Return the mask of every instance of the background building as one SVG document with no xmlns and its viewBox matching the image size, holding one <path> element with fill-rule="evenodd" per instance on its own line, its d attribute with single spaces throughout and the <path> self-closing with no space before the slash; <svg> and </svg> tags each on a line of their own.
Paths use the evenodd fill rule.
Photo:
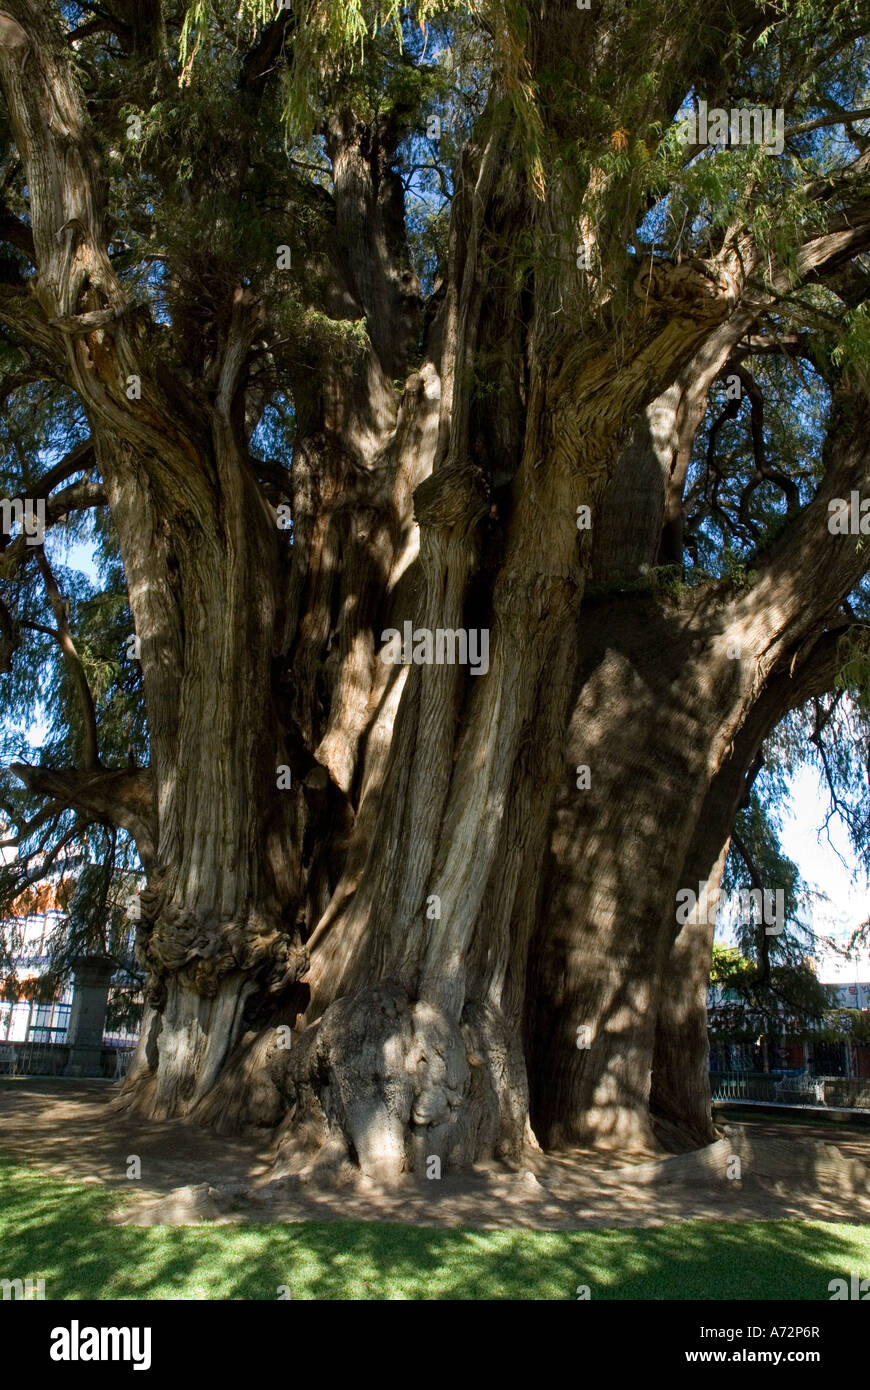
<svg viewBox="0 0 870 1390">
<path fill-rule="evenodd" d="M 45 881 L 14 904 L 13 915 L 0 925 L 7 952 L 6 966 L 0 971 L 0 1061 L 3 1070 L 32 1073 L 97 1075 L 116 1074 L 119 1054 L 128 1055 L 139 1035 L 131 1026 L 114 1027 L 105 1020 L 113 995 L 123 989 L 129 996 L 130 976 L 108 956 L 81 957 L 72 962 L 72 973 L 52 988 L 50 973 L 52 962 L 51 942 L 61 936 L 68 916 L 54 883 Z"/>
</svg>

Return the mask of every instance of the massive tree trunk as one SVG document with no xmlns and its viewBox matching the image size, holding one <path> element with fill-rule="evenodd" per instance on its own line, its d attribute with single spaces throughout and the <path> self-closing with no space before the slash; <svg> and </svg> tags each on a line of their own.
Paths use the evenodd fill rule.
<svg viewBox="0 0 870 1390">
<path fill-rule="evenodd" d="M 567 741 L 571 776 L 560 791 L 553 844 L 555 884 L 539 939 L 531 990 L 530 1052 L 533 1059 L 533 1124 L 545 1144 L 594 1143 L 642 1149 L 656 1146 L 649 1121 L 649 1079 L 655 1027 L 658 980 L 670 949 L 682 869 L 705 797 L 710 766 L 723 756 L 738 694 L 739 664 L 729 663 L 724 651 L 704 651 L 703 609 L 664 600 L 607 602 L 585 616 L 584 631 L 591 667 L 581 666 L 580 690 Z"/>
<path fill-rule="evenodd" d="M 149 705 L 152 773 L 158 834 L 155 866 L 143 896 L 139 949 L 149 975 L 149 1004 L 160 1009 L 158 1044 L 163 1062 L 156 1075 L 154 1113 L 162 1115 L 191 1109 L 210 1088 L 239 1035 L 246 999 L 257 989 L 277 994 L 295 979 L 307 960 L 295 927 L 302 879 L 298 851 L 301 811 L 298 791 L 276 796 L 277 770 L 288 761 L 272 698 L 273 641 L 277 607 L 278 531 L 256 488 L 239 473 L 227 423 L 216 422 L 213 457 L 217 477 L 197 495 L 197 525 L 183 536 L 156 520 L 167 512 L 166 497 L 144 498 L 128 461 L 101 450 L 103 471 L 120 536 Z M 180 631 L 175 616 L 180 610 L 197 616 Z M 155 518 L 152 532 L 142 532 L 142 515 Z"/>
<path fill-rule="evenodd" d="M 454 222 L 468 233 L 445 297 L 440 358 L 423 367 L 435 400 L 438 382 L 454 384 L 450 400 L 441 395 L 438 439 L 430 477 L 413 492 L 420 556 L 404 597 L 390 579 L 385 590 L 396 595 L 391 621 L 407 618 L 427 632 L 483 629 L 488 636 L 489 668 L 474 675 L 448 664 L 385 673 L 379 660 L 355 666 L 355 696 L 337 719 L 334 690 L 329 732 L 316 754 L 345 790 L 351 779 L 330 757 L 332 748 L 353 746 L 347 720 L 364 729 L 360 706 L 374 714 L 359 780 L 360 795 L 344 873 L 306 942 L 312 963 L 303 990 L 281 1014 L 302 1035 L 288 1052 L 268 1029 L 247 1040 L 232 1072 L 200 1109 L 213 1119 L 244 1104 L 237 1078 L 259 1077 L 245 1119 L 292 1113 L 290 1147 L 312 1136 L 316 1146 L 347 1145 L 364 1172 L 388 1176 L 434 1155 L 451 1167 L 494 1153 L 515 1161 L 532 1140 L 521 1042 L 528 946 L 537 913 L 551 797 L 558 776 L 572 685 L 576 620 L 590 549 L 578 544 L 577 509 L 596 509 L 618 456 L 625 413 L 644 405 L 694 354 L 709 330 L 728 315 L 735 290 L 734 267 L 726 274 L 706 266 L 647 269 L 635 291 L 630 353 L 598 338 L 565 347 L 555 369 L 540 350 L 552 340 L 552 302 L 576 293 L 572 267 L 555 278 L 533 313 L 524 435 L 502 524 L 500 561 L 481 570 L 481 522 L 488 510 L 483 477 L 472 459 L 479 429 L 468 404 L 473 355 L 499 334 L 503 313 L 484 317 L 481 306 L 504 291 L 481 280 L 480 243 L 514 196 L 503 160 L 510 133 L 496 120 L 466 172 L 468 192 L 454 203 Z M 549 204 L 532 215 L 541 246 L 570 233 Z M 328 537 L 329 521 L 302 517 L 306 527 L 299 552 L 308 574 L 318 529 Z M 323 594 L 307 604 L 312 624 L 320 617 L 324 641 Z M 315 729 L 304 708 L 296 717 L 309 746 Z M 388 441 L 377 457 L 395 464 L 403 449 Z M 358 654 L 346 643 L 338 685 Z M 141 1053 L 148 1067 L 161 1067 L 158 1033 L 156 1054 Z M 321 569 L 328 570 L 331 554 L 323 538 Z M 381 567 L 378 580 L 396 573 L 395 562 Z M 346 418 L 339 435 L 349 453 Z"/>
<path fill-rule="evenodd" d="M 674 896 L 690 870 L 714 882 L 735 802 L 730 789 L 713 816 L 710 797 L 765 689 L 804 665 L 809 644 L 862 570 L 852 548 L 820 546 L 827 499 L 865 481 L 862 427 L 850 421 L 819 495 L 742 593 L 711 584 L 673 600 L 657 592 L 582 602 L 595 551 L 594 579 L 613 588 L 680 554 L 681 497 L 708 386 L 756 318 L 790 281 L 781 267 L 763 293 L 750 280 L 759 259 L 748 229 L 737 228 L 703 261 L 627 254 L 646 196 L 611 154 L 626 137 L 603 107 L 610 103 L 652 140 L 701 73 L 726 80 L 701 4 L 665 36 L 660 89 L 637 81 L 638 44 L 619 41 L 635 20 L 620 11 L 602 44 L 569 3 L 530 18 L 522 82 L 508 64 L 459 162 L 446 281 L 421 332 L 419 284 L 408 266 L 398 151 L 416 116 L 397 99 L 377 115 L 337 76 L 322 131 L 333 186 L 305 193 L 324 233 L 304 272 L 324 295 L 279 371 L 266 305 L 284 293 L 270 265 L 217 286 L 206 346 L 179 308 L 173 373 L 162 362 L 165 338 L 138 319 L 111 265 L 101 161 L 59 27 L 34 0 L 9 0 L 0 35 L 0 65 L 16 143 L 27 170 L 35 293 L 6 295 L 5 313 L 81 400 L 122 553 L 142 665 L 151 754 L 147 778 L 123 781 L 94 754 L 63 791 L 41 768 L 20 775 L 89 814 L 106 807 L 137 837 L 148 878 L 139 937 L 149 1008 L 122 1102 L 155 1117 L 190 1114 L 221 1125 L 284 1123 L 285 1164 L 351 1155 L 364 1173 L 387 1178 L 436 1158 L 453 1168 L 494 1154 L 515 1163 L 535 1140 L 652 1147 L 650 1075 L 657 1046 L 656 1112 L 699 1142 L 710 1135 L 699 1079 L 681 1096 L 673 1081 L 674 1034 L 691 1029 L 696 1053 L 706 937 L 675 937 Z M 253 456 L 248 405 L 285 370 L 297 422 L 291 472 Z M 478 671 L 457 660 L 391 664 L 384 633 L 407 623 L 426 634 L 486 633 Z M 803 246 L 798 273 L 816 276 L 867 237 L 861 218 Z M 167 93 L 173 89 L 158 6 L 129 28 Z M 574 111 L 572 80 L 553 90 L 566 61 L 606 73 L 607 102 Z M 261 79 L 291 20 L 283 15 L 244 65 L 243 90 Z M 525 79 L 541 80 L 531 140 L 514 98 Z M 256 164 L 241 138 L 228 155 L 240 187 Z M 566 727 L 569 765 L 589 767 L 590 787 L 565 779 Z M 588 160 L 566 161 L 563 148 L 588 140 Z M 577 238 L 599 270 L 578 275 Z M 290 499 L 292 546 L 276 522 Z M 591 216 L 606 194 L 615 216 Z"/>
<path fill-rule="evenodd" d="M 586 605 L 580 627 L 586 650 L 578 671 L 578 695 L 568 735 L 569 776 L 558 789 L 553 844 L 553 888 L 536 939 L 529 996 L 528 1048 L 532 1059 L 532 1114 L 534 1129 L 544 1144 L 589 1143 L 648 1149 L 657 1145 L 651 1109 L 661 1118 L 658 1132 L 679 1144 L 709 1140 L 711 1131 L 706 1071 L 705 997 L 715 919 L 714 902 L 734 817 L 761 742 L 784 714 L 833 679 L 839 627 L 818 634 L 851 586 L 857 548 L 848 543 L 829 553 L 827 564 L 814 564 L 811 537 L 826 530 L 827 501 L 865 483 L 864 404 L 835 411 L 828 471 L 808 512 L 767 554 L 755 584 L 745 591 L 695 589 L 682 597 L 622 595 Z M 699 897 L 698 920 L 677 930 L 677 894 L 683 887 Z M 655 1056 L 659 1070 L 650 1100 Z"/>
</svg>

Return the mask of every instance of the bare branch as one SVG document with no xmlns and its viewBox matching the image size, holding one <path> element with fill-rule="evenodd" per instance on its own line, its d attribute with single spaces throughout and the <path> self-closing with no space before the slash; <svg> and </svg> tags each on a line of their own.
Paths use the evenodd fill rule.
<svg viewBox="0 0 870 1390">
<path fill-rule="evenodd" d="M 92 439 L 87 439 L 73 448 L 57 465 L 28 489 L 30 495 L 36 500 L 48 497 L 57 485 L 77 473 L 84 470 L 92 465 L 94 456 L 94 447 Z"/>
<path fill-rule="evenodd" d="M 824 127 L 842 124 L 847 125 L 853 121 L 870 118 L 870 108 L 863 108 L 856 111 L 846 111 L 812 120 L 802 122 L 785 129 L 784 134 L 785 139 Z"/>
</svg>

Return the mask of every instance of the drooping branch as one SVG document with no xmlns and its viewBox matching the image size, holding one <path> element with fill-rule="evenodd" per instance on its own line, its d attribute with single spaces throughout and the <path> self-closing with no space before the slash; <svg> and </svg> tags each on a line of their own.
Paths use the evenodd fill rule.
<svg viewBox="0 0 870 1390">
<path fill-rule="evenodd" d="M 96 770 L 100 767 L 98 737 L 95 705 L 82 662 L 77 650 L 70 631 L 66 606 L 50 564 L 45 554 L 44 547 L 40 546 L 35 551 L 36 563 L 43 577 L 47 594 L 56 620 L 58 641 L 71 673 L 77 691 L 83 728 L 83 759 L 85 770 Z"/>
<path fill-rule="evenodd" d="M 72 827 L 62 835 L 60 839 L 49 847 L 44 843 L 36 866 L 15 883 L 16 894 L 21 894 L 28 888 L 45 881 L 47 875 L 67 846 L 82 835 L 88 826 L 88 821 L 77 818 Z"/>
<path fill-rule="evenodd" d="M 749 516 L 749 502 L 755 490 L 765 482 L 770 482 L 780 488 L 786 498 L 787 514 L 791 516 L 800 509 L 800 496 L 797 484 L 783 471 L 772 466 L 767 459 L 764 438 L 763 418 L 764 414 L 764 397 L 753 376 L 741 365 L 735 364 L 735 372 L 750 403 L 750 429 L 755 468 L 754 474 L 743 489 L 739 500 L 738 515 L 743 524 L 757 532 Z"/>
<path fill-rule="evenodd" d="M 41 811 L 20 827 L 17 834 L 0 841 L 0 849 L 16 848 L 27 841 L 33 833 L 48 821 L 57 818 L 64 809 L 52 800 Z"/>
<path fill-rule="evenodd" d="M 759 929 L 757 933 L 758 947 L 758 959 L 755 972 L 750 983 L 752 990 L 762 989 L 769 986 L 771 973 L 770 940 L 761 922 L 753 923 Z M 732 828 L 731 842 L 737 850 L 743 862 L 754 890 L 763 891 L 763 881 L 762 876 L 747 846 L 736 829 Z"/>
<path fill-rule="evenodd" d="M 749 875 L 753 888 L 761 889 L 763 885 L 762 877 L 745 843 L 736 830 L 732 830 L 731 839 L 740 854 Z"/>
<path fill-rule="evenodd" d="M 831 839 L 829 827 L 835 816 L 839 816 L 856 840 L 860 840 L 866 829 L 866 818 L 862 819 L 844 799 L 839 791 L 831 764 L 830 747 L 826 744 L 824 735 L 831 723 L 837 710 L 843 703 L 845 691 L 841 689 L 837 690 L 827 707 L 823 705 L 821 697 L 833 687 L 829 686 L 825 689 L 814 693 L 813 729 L 808 738 L 819 759 L 829 796 L 829 803 L 823 824 L 830 844 L 845 865 L 845 860 Z M 870 632 L 866 625 L 858 625 L 857 642 L 853 636 L 851 648 L 853 656 L 860 651 L 866 656 L 870 648 Z"/>
<path fill-rule="evenodd" d="M 153 782 L 149 768 L 91 771 L 71 768 L 53 769 L 15 762 L 10 769 L 33 793 L 51 798 L 57 806 L 75 809 L 85 822 L 111 823 L 127 830 L 136 842 L 140 858 L 147 872 L 153 863 L 156 843 L 156 818 L 153 800 Z"/>
</svg>

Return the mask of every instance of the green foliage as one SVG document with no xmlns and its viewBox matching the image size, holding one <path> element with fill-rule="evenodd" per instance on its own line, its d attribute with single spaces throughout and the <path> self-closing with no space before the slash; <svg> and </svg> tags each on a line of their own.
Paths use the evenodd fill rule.
<svg viewBox="0 0 870 1390">
<path fill-rule="evenodd" d="M 828 1297 L 830 1280 L 848 1270 L 870 1275 L 870 1225 L 805 1221 L 682 1221 L 658 1227 L 569 1231 L 437 1229 L 394 1221 L 334 1221 L 135 1226 L 117 1224 L 110 1219 L 119 1197 L 104 1183 L 68 1182 L 18 1162 L 13 1155 L 0 1157 L 0 1234 L 8 1268 L 46 1278 L 46 1297 L 61 1300 L 104 1299 L 240 1299 L 274 1302 L 279 1285 L 288 1285 L 294 1300 L 572 1300 L 580 1283 L 590 1287 L 594 1300 L 709 1299 L 712 1289 L 720 1299 L 818 1299 Z M 0 1088 L 17 1084 L 2 1078 Z"/>
<path fill-rule="evenodd" d="M 361 73 L 364 62 L 379 61 L 378 44 L 402 46 L 403 24 L 412 18 L 424 33 L 429 20 L 467 7 L 421 0 L 410 11 L 396 0 L 373 4 L 368 0 L 328 0 L 324 3 L 306 0 L 294 6 L 294 38 L 292 62 L 285 67 L 283 82 L 283 117 L 290 140 L 303 141 L 312 136 L 323 110 L 323 99 L 339 78 L 358 75 L 355 93 L 358 99 L 368 85 L 373 99 L 380 87 L 371 70 Z M 239 37 L 245 29 L 249 40 L 279 13 L 272 0 L 242 0 L 239 5 L 222 0 L 195 0 L 187 7 L 180 36 L 179 53 L 186 81 L 190 81 L 198 57 L 213 61 L 216 48 L 208 44 L 216 26 L 226 32 L 234 28 Z M 362 108 L 359 114 L 371 117 L 373 110 Z"/>
<path fill-rule="evenodd" d="M 753 581 L 756 556 L 771 546 L 793 515 L 789 484 L 799 507 L 805 505 L 813 495 L 822 469 L 822 451 L 830 410 L 830 389 L 825 379 L 804 360 L 786 356 L 749 357 L 741 364 L 758 393 L 756 404 L 742 388 L 738 401 L 728 394 L 730 381 L 737 380 L 729 365 L 711 389 L 706 420 L 695 441 L 686 494 L 686 542 L 691 569 L 742 586 Z M 772 319 L 767 329 L 773 340 L 791 330 L 783 319 Z M 756 450 L 754 411 L 760 407 L 760 458 Z"/>
<path fill-rule="evenodd" d="M 713 945 L 710 985 L 725 990 L 741 990 L 750 982 L 756 973 L 754 965 L 742 955 L 737 947 L 723 945 L 717 942 Z"/>
<path fill-rule="evenodd" d="M 657 566 L 650 573 L 650 583 L 653 589 L 657 589 L 678 601 L 688 592 L 689 586 L 686 582 L 680 566 L 673 565 Z"/>
<path fill-rule="evenodd" d="M 721 567 L 723 576 L 735 589 L 743 589 L 751 587 L 755 583 L 757 576 L 756 572 L 749 568 L 746 562 L 737 556 L 729 546 L 722 551 Z"/>
<path fill-rule="evenodd" d="M 866 373 L 870 367 L 870 303 L 864 299 L 860 304 L 846 311 L 843 323 L 843 334 L 832 353 L 833 361 L 840 367 L 857 367 Z"/>
<path fill-rule="evenodd" d="M 773 803 L 769 793 L 765 796 L 763 788 L 753 790 L 749 805 L 738 812 L 733 843 L 722 880 L 723 891 L 732 898 L 742 891 L 760 887 L 782 891 L 786 920 L 782 934 L 767 934 L 764 922 L 744 921 L 741 914 L 728 923 L 717 916 L 717 932 L 727 925 L 735 939 L 736 945 L 715 945 L 710 984 L 728 992 L 715 1014 L 714 1033 L 731 1039 L 756 1026 L 761 1017 L 767 1032 L 785 1031 L 784 1016 L 805 1021 L 822 1019 L 831 1002 L 830 990 L 818 982 L 810 954 L 814 940 L 806 919 L 811 898 L 795 864 L 780 849 Z"/>
<path fill-rule="evenodd" d="M 838 688 L 850 695 L 861 715 L 870 716 L 870 649 L 861 632 L 850 632 L 841 639 L 838 654 L 840 665 L 837 681 Z"/>
<path fill-rule="evenodd" d="M 826 1025 L 812 1032 L 811 1037 L 821 1042 L 836 1043 L 849 1042 L 860 1045 L 867 1045 L 870 1041 L 870 1018 L 857 1009 L 836 1008 L 831 1010 L 827 1016 Z"/>
<path fill-rule="evenodd" d="M 40 998 L 53 998 L 75 955 L 89 949 L 119 953 L 124 935 L 120 912 L 115 904 L 117 875 L 136 864 L 128 836 L 79 823 L 74 812 L 56 807 L 43 814 L 44 799 L 27 791 L 8 769 L 14 761 L 58 767 L 82 765 L 83 733 L 79 693 L 69 665 L 49 631 L 55 619 L 46 606 L 42 577 L 33 563 L 14 564 L 0 553 L 0 597 L 16 609 L 23 626 L 11 671 L 4 678 L 4 705 L 0 736 L 0 834 L 16 851 L 13 861 L 0 865 L 0 969 L 7 968 L 22 948 L 21 923 L 38 883 L 49 881 L 62 901 L 78 886 L 78 908 L 52 944 L 50 967 L 36 984 L 22 982 Z M 105 767 L 148 764 L 141 667 L 127 657 L 127 645 L 133 626 L 117 540 L 107 507 L 100 507 L 94 516 L 74 511 L 46 536 L 45 554 L 68 608 L 68 622 L 94 701 Z M 0 496 L 28 496 L 44 476 L 86 433 L 75 398 L 64 389 L 45 381 L 17 389 L 8 400 L 0 428 Z M 70 547 L 91 542 L 99 558 L 99 573 L 90 578 L 68 562 Z M 96 874 L 100 884 L 113 886 L 94 897 Z M 32 620 L 47 629 L 43 632 L 26 627 Z M 132 966 L 128 946 L 119 954 Z M 131 982 L 129 997 L 134 997 L 139 983 Z"/>
</svg>

